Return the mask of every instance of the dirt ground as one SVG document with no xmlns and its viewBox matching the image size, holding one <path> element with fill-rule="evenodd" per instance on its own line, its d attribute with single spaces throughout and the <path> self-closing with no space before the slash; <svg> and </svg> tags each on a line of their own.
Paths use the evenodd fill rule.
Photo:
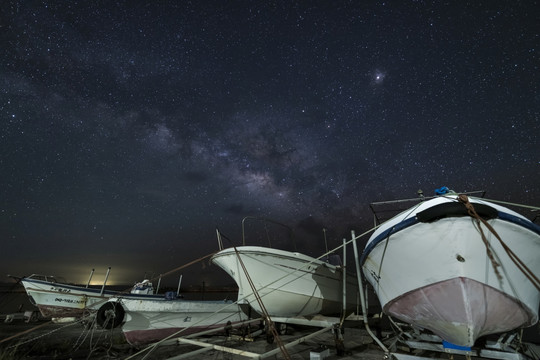
<svg viewBox="0 0 540 360">
<path fill-rule="evenodd" d="M 96 328 L 89 328 L 80 323 L 55 324 L 49 321 L 40 321 L 28 323 L 20 320 L 8 324 L 0 322 L 0 359 L 37 359 L 41 360 L 56 359 L 142 359 L 148 352 L 141 348 L 134 348 L 126 342 L 120 329 L 107 330 Z M 338 356 L 334 341 L 334 337 L 330 331 L 296 346 L 287 351 L 292 359 L 309 359 L 311 352 L 319 353 L 327 348 L 329 356 L 325 359 L 339 359 L 360 358 L 368 360 L 383 359 L 383 353 L 371 344 L 371 339 L 363 335 L 356 329 L 347 329 L 344 356 Z M 275 343 L 269 345 L 265 336 L 261 336 L 252 341 L 242 341 L 221 336 L 198 339 L 204 342 L 238 349 L 252 353 L 261 354 L 277 348 Z M 150 359 L 169 359 L 201 348 L 193 345 L 169 344 L 156 347 L 148 357 Z M 198 359 L 246 359 L 246 357 L 213 350 L 192 356 Z M 284 343 L 294 340 L 302 336 L 309 334 L 312 329 L 297 329 L 289 328 L 286 334 L 281 337 Z M 286 358 L 279 352 L 270 358 L 275 359 Z M 352 356 L 354 354 L 362 354 L 361 358 Z"/>
<path fill-rule="evenodd" d="M 75 322 L 59 324 L 44 320 L 26 322 L 21 318 L 10 323 L 0 322 L 0 360 L 15 359 L 51 360 L 108 359 L 178 359 L 182 357 L 200 359 L 248 359 L 248 357 L 215 350 L 210 350 L 196 354 L 186 355 L 203 348 L 197 346 L 170 342 L 151 350 L 142 347 L 137 349 L 126 342 L 121 329 L 106 330 L 79 322 Z M 299 344 L 287 351 L 290 359 L 314 359 L 327 352 L 326 360 L 347 360 L 351 359 L 374 360 L 385 360 L 385 354 L 374 342 L 362 326 L 345 327 L 342 343 L 336 343 L 334 334 L 329 330 Z M 263 354 L 277 348 L 276 342 L 269 344 L 265 335 L 260 335 L 252 341 L 247 341 L 221 336 L 198 338 L 200 342 L 231 348 L 250 353 Z M 289 326 L 280 339 L 286 344 L 318 330 L 318 328 Z M 430 354 L 429 358 L 449 359 L 451 354 L 438 353 Z M 286 359 L 285 355 L 278 351 L 269 359 Z M 466 359 L 463 355 L 453 355 L 454 360 Z M 536 350 L 540 355 L 540 345 Z"/>
</svg>

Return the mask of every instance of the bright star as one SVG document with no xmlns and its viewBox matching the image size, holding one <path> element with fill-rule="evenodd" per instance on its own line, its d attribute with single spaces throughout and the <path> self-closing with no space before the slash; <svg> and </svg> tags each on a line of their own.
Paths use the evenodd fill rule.
<svg viewBox="0 0 540 360">
<path fill-rule="evenodd" d="M 375 70 L 375 71 L 372 75 L 372 84 L 382 84 L 386 76 L 386 72 L 381 71 L 379 70 Z"/>
</svg>

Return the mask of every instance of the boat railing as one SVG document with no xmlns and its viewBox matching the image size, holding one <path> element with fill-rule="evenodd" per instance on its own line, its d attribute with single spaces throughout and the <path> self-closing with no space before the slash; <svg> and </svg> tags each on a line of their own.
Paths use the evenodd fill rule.
<svg viewBox="0 0 540 360">
<path fill-rule="evenodd" d="M 288 242 L 293 244 L 294 251 L 297 251 L 294 237 L 294 233 L 293 229 L 289 226 L 279 222 L 266 218 L 250 216 L 243 217 L 242 224 L 241 245 L 244 246 L 247 244 L 246 237 L 246 220 L 254 220 L 259 221 L 264 223 L 264 231 L 265 239 L 269 248 L 274 248 L 276 244 L 272 242 L 271 233 L 267 226 L 268 223 L 282 227 L 286 229 L 288 233 L 288 238 L 292 241 Z M 219 231 L 217 228 L 216 231 L 219 251 L 225 249 L 223 242 L 223 238 L 229 241 L 231 240 L 228 238 Z"/>
<path fill-rule="evenodd" d="M 373 202 L 369 204 L 369 205 L 374 217 L 374 227 L 389 219 L 401 212 L 409 208 L 411 202 L 418 202 L 418 203 L 435 198 L 437 198 L 445 195 L 424 196 L 423 190 L 417 190 L 418 197 L 414 198 L 391 200 L 387 201 Z M 462 192 L 458 194 L 473 195 L 482 199 L 487 192 L 484 190 L 480 190 L 476 191 Z"/>
<path fill-rule="evenodd" d="M 296 245 L 294 241 L 293 230 L 290 226 L 284 224 L 267 218 L 250 216 L 245 216 L 242 221 L 242 245 L 244 246 L 246 245 L 245 226 L 246 220 L 251 220 L 260 221 L 264 223 L 266 237 L 268 242 L 268 246 L 272 249 L 272 244 L 269 232 L 267 227 L 267 223 L 269 223 L 283 227 L 287 229 L 290 237 L 293 242 L 294 248 L 296 252 Z"/>
<path fill-rule="evenodd" d="M 66 281 L 62 278 L 57 277 L 50 275 L 37 274 L 33 274 L 29 276 L 28 275 L 27 279 L 38 280 L 53 283 L 65 282 Z"/>
</svg>

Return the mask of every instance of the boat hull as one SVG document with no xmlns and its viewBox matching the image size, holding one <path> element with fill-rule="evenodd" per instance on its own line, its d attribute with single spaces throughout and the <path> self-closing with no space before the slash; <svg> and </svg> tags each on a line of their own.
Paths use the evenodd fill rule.
<svg viewBox="0 0 540 360">
<path fill-rule="evenodd" d="M 136 299 L 122 298 L 118 300 L 110 299 L 120 303 L 125 311 L 125 321 L 122 325 L 122 330 L 127 341 L 133 345 L 140 345 L 158 341 L 173 335 L 184 336 L 206 330 L 222 328 L 224 333 L 228 323 L 235 324 L 248 319 L 247 315 L 243 313 L 238 305 L 230 301 L 199 301 L 176 299 L 172 300 L 162 299 Z"/>
<path fill-rule="evenodd" d="M 342 272 L 340 268 L 302 254 L 262 247 L 252 246 L 243 246 L 235 248 L 225 249 L 212 256 L 212 262 L 220 267 L 234 279 L 239 288 L 239 299 L 247 301 L 254 310 L 260 314 L 265 313 L 254 294 L 242 265 L 243 263 L 267 313 L 271 316 L 287 317 L 306 316 L 317 314 L 328 315 L 336 315 L 341 313 L 343 308 L 343 297 Z M 346 288 L 347 298 L 347 313 L 356 310 L 358 285 L 355 277 L 348 276 Z"/>
<path fill-rule="evenodd" d="M 423 222 L 415 221 L 423 211 L 446 202 L 456 202 L 456 196 L 430 200 L 390 220 L 377 231 L 368 241 L 362 260 L 363 271 L 367 279 L 373 286 L 385 313 L 409 323 L 432 331 L 448 342 L 462 346 L 473 346 L 477 338 L 488 334 L 504 332 L 535 324 L 538 320 L 540 293 L 512 260 L 501 244 L 489 230 L 482 226 L 487 241 L 493 257 L 487 255 L 486 246 L 474 220 L 468 216 L 442 216 Z M 497 216 L 487 220 L 504 242 L 525 264 L 536 275 L 540 274 L 540 263 L 536 260 L 540 249 L 540 235 L 519 223 L 526 219 L 506 208 L 479 200 L 470 200 L 474 206 L 489 205 L 496 213 L 505 212 L 520 218 L 516 223 L 503 220 Z"/>
<path fill-rule="evenodd" d="M 100 306 L 107 302 L 110 297 L 119 293 L 106 291 L 102 293 L 97 289 L 81 287 L 33 279 L 23 278 L 21 281 L 32 302 L 36 305 L 43 316 L 56 318 L 67 317 L 80 317 L 89 311 L 94 312 L 98 310 Z"/>
</svg>

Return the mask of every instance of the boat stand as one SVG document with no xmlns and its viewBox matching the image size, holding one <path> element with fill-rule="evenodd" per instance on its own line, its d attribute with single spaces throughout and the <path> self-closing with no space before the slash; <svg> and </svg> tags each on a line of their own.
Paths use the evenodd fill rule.
<svg viewBox="0 0 540 360">
<path fill-rule="evenodd" d="M 175 344 L 186 344 L 198 346 L 201 348 L 166 359 L 169 360 L 177 360 L 191 358 L 196 355 L 204 353 L 211 350 L 215 350 L 254 359 L 265 359 L 271 357 L 273 357 L 282 351 L 282 350 L 279 346 L 262 354 L 235 348 L 214 344 L 208 341 L 195 340 L 194 337 L 210 333 L 211 331 L 201 333 L 195 334 L 188 336 L 174 339 Z M 331 330 L 335 326 L 335 322 L 315 332 L 297 339 L 284 345 L 285 349 L 289 349 L 314 337 Z M 282 323 L 299 324 L 304 320 L 301 319 L 291 322 L 289 318 L 281 318 L 284 322 Z M 166 344 L 170 344 L 172 340 L 169 340 Z M 323 325 L 322 321 L 318 324 Z M 258 333 L 262 334 L 263 332 Z"/>
<path fill-rule="evenodd" d="M 441 338 L 435 335 L 421 332 L 417 328 L 402 332 L 395 340 L 390 347 L 392 350 L 389 354 L 396 359 L 401 360 L 420 360 L 434 358 L 429 356 L 430 353 L 445 353 L 451 355 L 461 355 L 468 359 L 472 357 L 483 359 L 520 360 L 534 360 L 535 353 L 531 347 L 535 345 L 519 342 L 516 333 L 508 334 L 502 334 L 496 341 L 488 340 L 483 346 L 470 348 L 455 346 L 451 344 L 444 343 Z"/>
<path fill-rule="evenodd" d="M 298 325 L 322 328 L 328 330 L 332 330 L 337 354 L 339 356 L 343 355 L 345 351 L 343 333 L 344 335 L 344 330 L 341 319 L 338 317 L 331 317 L 319 315 L 315 315 L 308 318 L 304 317 L 274 317 L 273 320 L 276 324 L 285 325 Z M 304 339 L 308 339 L 313 335 L 307 335 Z"/>
</svg>

